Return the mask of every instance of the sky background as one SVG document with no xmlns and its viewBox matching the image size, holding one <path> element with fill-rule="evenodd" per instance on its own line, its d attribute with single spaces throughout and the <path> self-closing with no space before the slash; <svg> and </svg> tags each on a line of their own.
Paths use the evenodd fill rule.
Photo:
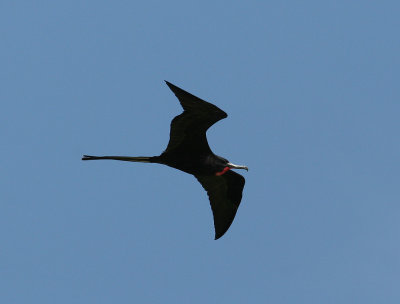
<svg viewBox="0 0 400 304">
<path fill-rule="evenodd" d="M 311 303 L 400 303 L 400 140 L 400 74 L 400 5 L 398 1 L 20 1 L 2 0 L 0 4 L 0 137 L 0 303 L 7 303 Z M 159 155 L 168 143 L 170 120 L 182 111 L 177 99 L 164 83 L 164 79 L 216 105 L 230 115 L 208 131 L 208 138 L 213 151 L 235 163 L 249 166 L 249 172 L 239 172 L 247 178 L 243 198 L 235 220 L 227 234 L 215 242 L 212 215 L 206 193 L 192 176 L 165 166 L 112 161 L 82 162 L 81 155 Z"/>
</svg>

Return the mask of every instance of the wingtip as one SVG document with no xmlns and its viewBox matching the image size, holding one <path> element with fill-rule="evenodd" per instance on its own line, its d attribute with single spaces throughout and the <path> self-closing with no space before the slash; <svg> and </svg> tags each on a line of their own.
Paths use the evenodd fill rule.
<svg viewBox="0 0 400 304">
<path fill-rule="evenodd" d="M 170 89 L 172 91 L 175 93 L 177 89 L 181 89 L 178 87 L 166 80 L 164 80 L 167 85 Z"/>
<path fill-rule="evenodd" d="M 173 93 L 177 96 L 179 96 L 176 94 L 183 93 L 181 92 L 188 94 L 192 95 L 191 94 L 187 92 L 175 85 L 166 80 L 164 80 L 167 85 Z"/>
<path fill-rule="evenodd" d="M 219 234 L 221 235 L 215 234 L 215 236 L 214 240 L 217 240 L 223 236 L 225 234 Z"/>
</svg>

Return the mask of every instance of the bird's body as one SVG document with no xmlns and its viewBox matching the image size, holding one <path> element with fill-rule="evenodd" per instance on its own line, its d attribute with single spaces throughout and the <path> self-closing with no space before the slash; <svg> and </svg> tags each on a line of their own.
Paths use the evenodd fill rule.
<svg viewBox="0 0 400 304">
<path fill-rule="evenodd" d="M 194 175 L 208 193 L 214 217 L 215 235 L 215 239 L 220 238 L 229 228 L 234 218 L 240 203 L 245 180 L 242 176 L 230 170 L 231 168 L 242 169 L 247 169 L 247 167 L 235 165 L 223 158 L 214 154 L 209 147 L 206 136 L 206 132 L 208 128 L 218 121 L 227 117 L 227 114 L 214 105 L 203 100 L 183 90 L 168 82 L 166 82 L 169 87 L 175 94 L 179 100 L 184 110 L 184 112 L 173 119 L 171 123 L 170 138 L 167 148 L 160 156 L 147 157 L 111 156 L 92 156 L 84 155 L 83 160 L 108 159 L 136 162 L 158 163 L 166 165 L 185 172 Z"/>
</svg>

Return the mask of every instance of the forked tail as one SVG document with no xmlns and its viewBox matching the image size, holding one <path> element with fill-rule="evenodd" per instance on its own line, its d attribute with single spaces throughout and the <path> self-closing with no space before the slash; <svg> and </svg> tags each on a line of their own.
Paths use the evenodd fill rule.
<svg viewBox="0 0 400 304">
<path fill-rule="evenodd" d="M 82 160 L 90 160 L 107 159 L 123 161 L 137 162 L 152 163 L 153 161 L 152 162 L 153 157 L 138 157 L 118 156 L 97 156 L 83 155 Z"/>
</svg>

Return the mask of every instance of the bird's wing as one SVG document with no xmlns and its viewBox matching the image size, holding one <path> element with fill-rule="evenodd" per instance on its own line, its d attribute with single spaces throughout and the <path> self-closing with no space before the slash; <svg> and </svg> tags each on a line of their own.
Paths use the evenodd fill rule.
<svg viewBox="0 0 400 304">
<path fill-rule="evenodd" d="M 208 145 L 206 134 L 207 129 L 220 120 L 227 117 L 226 113 L 214 105 L 203 100 L 193 95 L 166 81 L 166 83 L 176 96 L 185 111 L 173 119 L 171 123 L 170 138 L 168 145 L 165 152 L 168 152 L 174 150 L 183 150 L 186 152 L 194 152 L 198 153 L 211 151 Z"/>
<path fill-rule="evenodd" d="M 245 181 L 244 177 L 237 173 L 232 171 L 229 171 L 220 176 L 214 176 L 210 175 L 204 176 L 195 176 L 207 192 L 210 202 L 214 218 L 215 234 L 215 239 L 220 238 L 229 228 L 233 221 L 241 201 L 243 188 L 244 188 Z"/>
</svg>

